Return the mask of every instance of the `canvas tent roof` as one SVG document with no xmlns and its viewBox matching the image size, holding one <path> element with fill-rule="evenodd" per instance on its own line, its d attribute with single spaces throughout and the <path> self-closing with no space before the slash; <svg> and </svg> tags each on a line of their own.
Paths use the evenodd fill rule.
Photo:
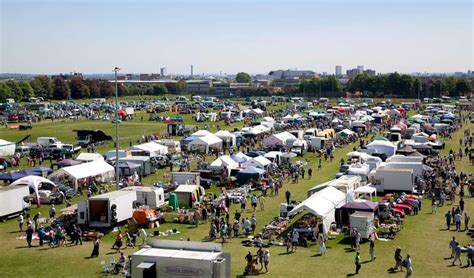
<svg viewBox="0 0 474 278">
<path fill-rule="evenodd" d="M 51 174 L 48 178 L 54 180 L 54 178 L 59 176 L 64 175 L 68 176 L 72 178 L 77 188 L 77 180 L 83 178 L 101 176 L 103 181 L 109 181 L 114 179 L 115 173 L 114 168 L 109 164 L 103 160 L 97 160 L 95 161 L 72 166 L 64 167 Z"/>
<path fill-rule="evenodd" d="M 272 163 L 271 162 L 271 161 L 266 158 L 262 156 L 258 156 L 249 160 L 242 165 L 244 167 L 242 168 L 247 168 L 251 166 L 260 167 L 258 168 L 263 168 Z"/>
<path fill-rule="evenodd" d="M 231 168 L 233 169 L 239 167 L 238 162 L 237 162 L 230 157 L 231 156 L 223 155 L 225 156 L 221 156 L 215 160 L 210 164 L 210 167 L 224 167 Z"/>
<path fill-rule="evenodd" d="M 150 156 L 153 156 L 164 155 L 168 153 L 168 147 L 152 141 L 153 142 L 142 143 L 144 144 L 136 145 L 133 146 L 129 149 L 134 149 L 146 151 L 150 153 Z"/>
<path fill-rule="evenodd" d="M 199 130 L 197 131 L 192 134 L 191 135 L 191 136 L 196 137 L 202 137 L 206 136 L 213 135 L 212 133 L 206 130 Z"/>
<path fill-rule="evenodd" d="M 341 207 L 345 202 L 346 198 L 346 194 L 333 187 L 329 186 L 322 190 L 312 195 L 294 208 L 294 209 L 289 212 L 288 216 L 294 215 L 304 210 L 323 219 L 323 227 L 326 232 L 331 224 L 331 223 L 335 221 L 335 209 Z"/>
<path fill-rule="evenodd" d="M 373 202 L 369 201 L 365 201 L 363 202 L 352 202 L 344 204 L 341 208 L 345 209 L 363 211 L 375 211 L 378 207 L 378 203 Z"/>
<path fill-rule="evenodd" d="M 262 169 L 252 166 L 247 168 L 246 168 L 240 171 L 239 173 L 258 174 L 264 174 L 266 171 Z"/>
<path fill-rule="evenodd" d="M 104 160 L 103 156 L 101 154 L 97 153 L 80 153 L 76 158 L 75 160 L 83 162 L 89 162 L 99 160 Z"/>
<path fill-rule="evenodd" d="M 12 142 L 7 141 L 2 139 L 0 139 L 0 156 L 10 156 L 15 154 L 15 152 L 16 144 Z"/>
<path fill-rule="evenodd" d="M 196 145 L 208 145 L 210 146 L 215 145 L 220 143 L 221 145 L 222 141 L 223 140 L 213 134 L 205 136 L 199 137 L 198 137 L 189 144 Z"/>
</svg>

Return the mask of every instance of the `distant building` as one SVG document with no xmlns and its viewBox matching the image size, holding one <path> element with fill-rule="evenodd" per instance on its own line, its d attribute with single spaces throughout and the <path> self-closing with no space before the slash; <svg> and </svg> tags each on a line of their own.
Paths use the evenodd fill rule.
<svg viewBox="0 0 474 278">
<path fill-rule="evenodd" d="M 374 76 L 376 75 L 376 71 L 375 70 L 367 69 L 368 70 L 364 70 L 363 73 L 369 76 Z"/>
<path fill-rule="evenodd" d="M 150 74 L 144 73 L 140 73 L 139 76 L 139 80 L 143 81 L 150 80 L 151 80 L 150 78 Z"/>
<path fill-rule="evenodd" d="M 188 92 L 193 93 L 209 93 L 209 91 L 212 86 L 212 82 L 209 80 L 188 80 L 187 83 L 187 88 Z"/>
<path fill-rule="evenodd" d="M 277 79 L 284 79 L 305 78 L 312 78 L 316 76 L 316 72 L 309 70 L 275 70 L 277 71 L 272 71 L 267 75 L 272 79 L 270 80 Z"/>
<path fill-rule="evenodd" d="M 361 71 L 359 69 L 355 68 L 356 69 L 352 69 L 346 70 L 346 74 L 348 78 L 352 78 L 361 73 Z"/>
<path fill-rule="evenodd" d="M 164 68 L 160 68 L 160 73 L 161 77 L 163 77 L 167 75 L 167 68 L 163 67 Z"/>
<path fill-rule="evenodd" d="M 338 77 L 342 76 L 342 66 L 338 65 L 336 65 L 335 69 L 335 73 L 336 77 Z"/>
<path fill-rule="evenodd" d="M 61 78 L 65 80 L 70 80 L 74 78 L 84 79 L 83 74 L 81 73 L 72 72 L 68 74 L 62 74 L 62 73 L 58 75 L 52 75 L 51 77 L 52 79 L 57 78 Z"/>
<path fill-rule="evenodd" d="M 230 87 L 230 84 L 225 82 L 213 82 L 213 87 L 215 90 L 216 94 L 224 94 L 228 92 Z M 189 89 L 189 84 L 188 86 L 188 91 Z"/>
<path fill-rule="evenodd" d="M 298 78 L 279 78 L 281 79 L 277 79 L 273 80 L 274 84 L 278 87 L 293 87 L 297 88 L 298 87 L 300 83 L 300 79 Z"/>
<path fill-rule="evenodd" d="M 362 65 L 358 65 L 357 68 L 359 71 L 359 72 L 363 72 L 364 70 L 364 66 Z"/>
</svg>

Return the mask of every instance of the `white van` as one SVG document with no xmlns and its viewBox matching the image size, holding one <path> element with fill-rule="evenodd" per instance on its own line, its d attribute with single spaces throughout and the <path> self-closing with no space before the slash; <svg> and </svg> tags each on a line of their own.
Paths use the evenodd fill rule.
<svg viewBox="0 0 474 278">
<path fill-rule="evenodd" d="M 46 148 L 52 145 L 54 145 L 59 148 L 63 147 L 62 146 L 62 142 L 60 141 L 55 137 L 38 137 L 37 140 L 37 144 L 42 146 L 42 147 Z"/>
</svg>

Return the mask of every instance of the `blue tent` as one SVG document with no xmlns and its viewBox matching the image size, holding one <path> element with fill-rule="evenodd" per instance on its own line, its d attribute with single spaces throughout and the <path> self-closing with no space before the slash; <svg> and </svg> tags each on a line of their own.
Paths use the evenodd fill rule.
<svg viewBox="0 0 474 278">
<path fill-rule="evenodd" d="M 197 138 L 193 136 L 190 136 L 182 140 L 189 142 L 193 141 Z"/>
<path fill-rule="evenodd" d="M 24 177 L 28 175 L 22 171 L 16 171 L 18 172 L 13 172 L 5 173 L 1 175 L 0 176 L 0 180 L 12 182 Z"/>
<path fill-rule="evenodd" d="M 252 166 L 238 172 L 237 175 L 237 181 L 240 185 L 244 184 L 250 180 L 252 179 L 256 180 L 262 178 L 266 171 L 262 169 Z"/>
<path fill-rule="evenodd" d="M 36 166 L 38 167 L 32 167 L 29 171 L 41 173 L 41 174 L 44 173 L 50 174 L 52 171 L 52 169 L 48 167 L 40 166 Z"/>
</svg>

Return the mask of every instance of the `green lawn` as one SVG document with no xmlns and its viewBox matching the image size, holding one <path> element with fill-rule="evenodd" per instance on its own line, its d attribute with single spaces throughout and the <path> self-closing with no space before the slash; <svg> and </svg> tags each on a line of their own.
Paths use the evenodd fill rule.
<svg viewBox="0 0 474 278">
<path fill-rule="evenodd" d="M 388 275 L 387 269 L 393 265 L 393 252 L 396 246 L 402 247 L 402 254 L 411 253 L 415 275 L 425 277 L 467 277 L 473 273 L 471 268 L 449 267 L 451 261 L 443 259 L 450 254 L 448 243 L 451 236 L 457 236 L 464 245 L 469 242 L 467 236 L 462 233 L 444 231 L 444 214 L 447 208 L 438 208 L 438 214 L 431 215 L 428 201 L 424 201 L 420 215 L 407 217 L 404 230 L 391 242 L 376 242 L 377 261 L 364 263 L 368 258 L 368 244 L 362 244 L 361 257 L 363 263 L 360 276 L 365 277 L 402 277 L 403 274 Z M 104 238 L 101 247 L 101 256 L 96 259 L 87 259 L 92 249 L 92 243 L 86 241 L 83 246 L 64 247 L 51 249 L 46 247 L 25 248 L 27 241 L 16 238 L 22 235 L 17 230 L 17 222 L 13 219 L 0 224 L 0 272 L 2 277 L 93 277 L 101 275 L 101 261 L 106 261 L 118 255 L 109 253 L 115 234 L 111 233 Z M 320 248 L 315 245 L 305 248 L 299 248 L 296 253 L 287 255 L 284 247 L 270 247 L 271 259 L 269 277 L 342 277 L 354 271 L 354 253 L 345 251 L 346 244 L 341 243 L 342 236 L 329 241 L 327 254 L 322 257 L 315 256 Z M 285 184 L 278 197 L 267 197 L 265 212 L 257 211 L 258 226 L 261 228 L 278 214 L 279 204 L 284 201 L 284 190 L 289 189 L 292 193 L 292 199 L 302 200 L 306 197 L 306 189 L 333 178 L 339 165 L 339 159 L 352 149 L 352 145 L 337 150 L 333 163 L 323 162 L 323 171 L 314 171 L 312 180 L 300 180 L 299 184 Z M 13 131 L 0 128 L 0 138 L 14 141 L 30 133 L 34 139 L 39 136 L 55 136 L 66 142 L 74 142 L 74 134 L 71 130 L 78 128 L 97 128 L 113 136 L 113 126 L 110 122 L 94 121 L 69 122 L 52 123 L 44 122 L 34 127 L 32 131 Z M 144 133 L 162 131 L 166 128 L 163 124 L 147 121 L 146 115 L 143 123 L 138 116 L 133 121 L 122 123 L 120 127 L 122 147 L 128 146 L 128 141 L 136 141 Z M 196 228 L 183 224 L 165 224 L 158 229 L 162 231 L 176 227 L 181 233 L 163 239 L 187 239 L 201 241 L 207 236 L 209 227 L 206 223 Z M 223 248 L 232 254 L 232 275 L 236 276 L 242 273 L 244 265 L 244 256 L 249 251 L 256 252 L 255 248 L 242 247 L 239 242 L 243 239 L 235 239 L 230 243 L 226 243 Z M 457 169 L 473 174 L 473 167 L 465 160 L 458 162 Z M 313 170 L 317 169 L 318 158 L 308 153 L 304 158 L 309 160 Z M 457 149 L 458 140 L 461 133 L 457 132 L 452 141 L 448 142 L 446 152 L 452 147 Z M 474 201 L 470 198 L 466 198 L 466 210 L 474 215 Z M 146 180 L 161 179 L 162 170 Z M 43 206 L 40 211 L 47 216 L 48 206 Z M 110 144 L 98 150 L 103 151 L 113 148 Z M 128 248 L 124 253 L 131 254 L 135 250 Z M 39 209 L 33 208 L 33 215 Z M 252 215 L 248 211 L 245 216 Z M 64 206 L 58 206 L 58 210 Z"/>
</svg>

